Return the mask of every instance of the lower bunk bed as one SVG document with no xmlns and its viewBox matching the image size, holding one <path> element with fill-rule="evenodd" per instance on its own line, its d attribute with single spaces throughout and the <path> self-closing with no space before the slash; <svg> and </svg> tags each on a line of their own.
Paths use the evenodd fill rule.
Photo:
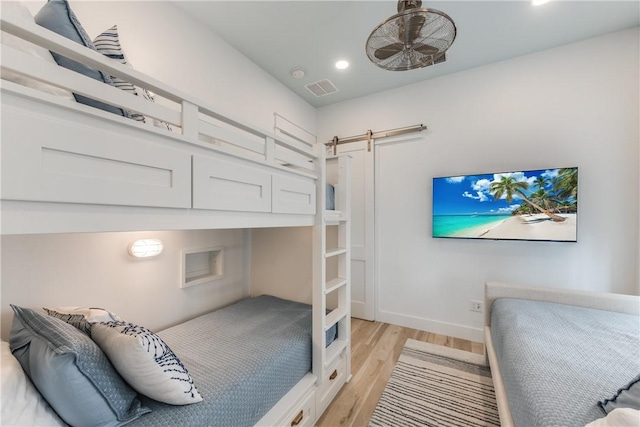
<svg viewBox="0 0 640 427">
<path fill-rule="evenodd" d="M 485 290 L 485 340 L 488 359 L 492 372 L 502 426 L 586 426 L 625 425 L 640 425 L 640 351 L 640 298 L 633 296 L 518 286 L 498 283 L 487 283 Z M 618 408 L 624 409 L 624 413 L 613 411 Z"/>
<path fill-rule="evenodd" d="M 163 403 L 140 394 L 140 405 L 137 416 L 115 425 L 146 426 L 172 426 L 179 425 L 198 426 L 313 425 L 316 419 L 315 400 L 316 377 L 311 374 L 312 352 L 312 315 L 311 306 L 266 295 L 242 300 L 232 305 L 198 317 L 157 333 L 187 370 L 202 400 L 196 403 L 181 405 Z M 34 347 L 25 363 L 25 346 L 31 345 L 19 334 L 15 319 L 10 343 L 11 349 L 38 389 L 42 378 L 34 378 L 34 373 L 41 370 L 43 366 L 35 366 Z M 69 417 L 56 408 L 57 398 L 42 393 L 64 421 L 72 424 Z M 338 335 L 335 326 L 327 331 L 327 344 L 331 343 Z M 45 315 L 47 321 L 63 323 L 57 319 Z M 78 411 L 92 411 L 95 409 L 77 407 Z M 95 325 L 91 325 L 96 343 Z M 67 324 L 55 326 L 66 330 Z M 64 387 L 55 392 L 64 394 Z M 35 334 L 42 334 L 43 327 Z"/>
</svg>

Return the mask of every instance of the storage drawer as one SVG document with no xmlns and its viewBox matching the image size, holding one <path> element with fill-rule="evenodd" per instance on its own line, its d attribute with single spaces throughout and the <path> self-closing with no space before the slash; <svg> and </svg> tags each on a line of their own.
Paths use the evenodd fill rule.
<svg viewBox="0 0 640 427">
<path fill-rule="evenodd" d="M 344 384 L 346 380 L 346 357 L 344 354 L 334 362 L 325 372 L 324 382 L 320 385 L 317 392 L 316 409 L 318 416 L 322 414 Z"/>
<path fill-rule="evenodd" d="M 273 175 L 272 213 L 297 214 L 314 214 L 316 206 L 316 191 L 315 182 L 311 179 L 297 178 L 293 178 L 280 175 Z"/>
<path fill-rule="evenodd" d="M 315 405 L 316 396 L 315 391 L 310 393 L 300 404 L 296 405 L 295 409 L 289 413 L 283 418 L 282 422 L 278 424 L 284 427 L 304 427 L 313 426 L 316 420 L 316 403 Z"/>
<path fill-rule="evenodd" d="M 193 155 L 193 208 L 202 209 L 261 212 L 271 212 L 271 174 L 250 166 L 207 157 L 198 155 Z"/>
<path fill-rule="evenodd" d="M 10 200 L 159 207 L 189 208 L 191 204 L 191 156 L 188 152 L 149 142 L 144 133 L 129 128 L 119 129 L 112 124 L 95 118 L 87 117 L 84 123 L 71 122 L 65 118 L 54 119 L 49 116 L 26 113 L 21 109 L 3 105 L 2 130 L 2 199 Z"/>
</svg>

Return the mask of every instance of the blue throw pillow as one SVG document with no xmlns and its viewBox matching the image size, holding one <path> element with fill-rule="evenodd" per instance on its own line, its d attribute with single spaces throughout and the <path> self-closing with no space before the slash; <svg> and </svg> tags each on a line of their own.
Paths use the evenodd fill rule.
<svg viewBox="0 0 640 427">
<path fill-rule="evenodd" d="M 626 385 L 617 391 L 615 395 L 612 398 L 603 400 L 598 402 L 599 406 L 608 414 L 617 408 L 629 408 L 637 410 L 640 410 L 640 375 L 638 375 Z"/>
<path fill-rule="evenodd" d="M 83 332 L 61 320 L 36 311 L 11 305 L 15 313 L 10 338 L 10 349 L 34 384 L 57 413 L 66 423 L 76 426 L 119 426 L 131 421 L 151 411 L 141 405 L 136 392 L 129 387 L 114 369 L 108 359 L 96 344 Z"/>
<path fill-rule="evenodd" d="M 91 40 L 70 7 L 66 0 L 49 0 L 34 17 L 35 22 L 39 25 L 65 37 L 77 43 L 96 51 L 96 50 Z M 99 71 L 60 55 L 52 51 L 51 53 L 57 63 L 61 66 L 107 84 L 112 84 L 110 77 Z M 99 101 L 74 93 L 77 102 L 107 111 L 121 116 L 130 117 L 123 109 L 109 105 Z"/>
<path fill-rule="evenodd" d="M 335 191 L 334 186 L 328 183 L 326 183 L 326 205 L 325 209 L 328 210 L 335 210 Z"/>
</svg>

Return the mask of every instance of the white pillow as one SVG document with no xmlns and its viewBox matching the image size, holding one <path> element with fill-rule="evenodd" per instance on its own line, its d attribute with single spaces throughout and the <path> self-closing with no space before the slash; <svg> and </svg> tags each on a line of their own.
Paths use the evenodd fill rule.
<svg viewBox="0 0 640 427">
<path fill-rule="evenodd" d="M 75 101 L 72 93 L 65 89 L 50 85 L 11 71 L 2 70 L 2 78 L 31 88 L 70 100 Z M 3 46 L 9 46 L 13 48 L 42 59 L 50 64 L 57 65 L 51 54 L 47 49 L 24 40 L 2 31 L 1 34 L 1 41 Z M 22 2 L 16 1 L 0 1 L 1 12 L 2 16 L 9 16 L 21 21 L 28 21 L 33 22 L 33 18 L 30 12 Z"/>
<path fill-rule="evenodd" d="M 586 427 L 636 427 L 640 426 L 640 411 L 632 408 L 616 408 L 605 417 L 595 420 L 587 425 Z"/>
<path fill-rule="evenodd" d="M 2 348 L 1 367 L 1 395 L 1 411 L 0 418 L 3 426 L 65 426 L 65 424 L 40 394 L 26 375 L 17 359 L 13 356 L 7 342 L 1 341 Z"/>
<path fill-rule="evenodd" d="M 91 325 L 91 337 L 107 356 L 115 368 L 130 386 L 140 393 L 160 402 L 176 405 L 182 405 L 196 403 L 202 400 L 186 368 L 163 340 L 148 329 L 134 324 L 123 322 L 105 322 Z"/>
</svg>

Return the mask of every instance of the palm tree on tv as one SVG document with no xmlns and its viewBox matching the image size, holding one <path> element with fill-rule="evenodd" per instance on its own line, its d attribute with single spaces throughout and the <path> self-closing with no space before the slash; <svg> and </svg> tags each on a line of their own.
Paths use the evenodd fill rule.
<svg viewBox="0 0 640 427">
<path fill-rule="evenodd" d="M 517 196 L 523 199 L 523 201 L 532 207 L 550 217 L 555 222 L 560 222 L 565 221 L 564 217 L 554 214 L 533 202 L 524 193 L 529 187 L 528 182 L 518 181 L 513 176 L 501 176 L 500 181 L 495 181 L 490 184 L 490 191 L 495 199 L 499 199 L 505 196 L 507 203 L 511 203 L 514 197 Z"/>
<path fill-rule="evenodd" d="M 554 191 L 556 192 L 556 197 L 563 199 L 571 199 L 569 198 L 577 199 L 577 187 L 578 183 L 577 168 L 563 168 L 558 171 L 558 175 L 554 179 L 552 183 Z"/>
<path fill-rule="evenodd" d="M 536 178 L 535 183 L 536 187 L 537 186 L 539 190 L 544 190 L 550 182 L 549 178 L 548 178 L 544 176 L 540 175 Z"/>
</svg>

